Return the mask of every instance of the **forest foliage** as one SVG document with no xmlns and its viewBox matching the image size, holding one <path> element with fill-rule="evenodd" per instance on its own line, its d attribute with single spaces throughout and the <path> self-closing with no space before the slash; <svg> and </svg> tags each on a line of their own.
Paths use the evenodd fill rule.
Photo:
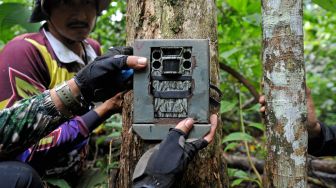
<svg viewBox="0 0 336 188">
<path fill-rule="evenodd" d="M 304 0 L 304 47 L 307 85 L 311 88 L 319 120 L 329 125 L 335 125 L 336 119 L 336 68 L 336 37 L 335 33 L 336 27 L 336 0 Z M 261 61 L 262 36 L 261 19 L 261 1 L 249 0 L 217 0 L 218 29 L 218 40 L 219 62 L 232 68 L 246 79 L 253 87 L 256 92 L 261 93 L 262 68 Z M 224 132 L 223 145 L 224 151 L 240 152 L 244 153 L 249 151 L 258 158 L 263 158 L 265 154 L 264 143 L 264 126 L 258 112 L 259 105 L 253 101 L 254 97 L 246 87 L 229 72 L 222 70 L 220 72 L 221 82 L 220 87 L 223 93 L 223 98 L 221 102 L 221 115 L 223 122 L 222 128 Z M 28 24 L 27 20 L 31 12 L 32 0 L 0 0 L 0 49 L 12 38 L 22 33 L 37 31 L 40 24 Z M 126 1 L 116 1 L 111 3 L 110 8 L 98 18 L 97 26 L 91 36 L 101 42 L 105 51 L 112 46 L 125 45 L 125 25 Z M 232 182 L 233 187 L 245 181 L 256 181 L 255 176 L 235 169 L 230 169 L 230 175 L 239 177 Z M 110 122 L 111 135 L 106 135 L 102 140 L 109 136 L 117 137 L 121 128 L 119 117 L 114 117 Z M 249 143 L 248 150 L 240 144 L 240 140 Z M 116 166 L 118 161 L 114 162 L 111 166 Z"/>
</svg>

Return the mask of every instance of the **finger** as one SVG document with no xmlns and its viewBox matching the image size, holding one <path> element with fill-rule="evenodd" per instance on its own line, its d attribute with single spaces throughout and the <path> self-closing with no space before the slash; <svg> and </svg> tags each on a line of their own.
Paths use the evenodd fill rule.
<svg viewBox="0 0 336 188">
<path fill-rule="evenodd" d="M 261 95 L 259 99 L 259 103 L 263 105 L 264 103 L 265 105 L 265 96 L 263 95 Z"/>
<path fill-rule="evenodd" d="M 311 90 L 307 87 L 306 86 L 306 91 L 307 113 L 307 119 L 308 131 L 313 129 L 317 125 L 318 121 L 315 110 L 315 107 L 313 99 L 311 94 Z"/>
<path fill-rule="evenodd" d="M 115 96 L 111 97 L 115 99 L 119 99 L 123 98 L 123 94 L 125 93 L 122 92 L 117 93 Z"/>
<path fill-rule="evenodd" d="M 188 134 L 191 129 L 192 129 L 194 122 L 195 121 L 191 118 L 187 118 L 185 119 L 180 122 L 179 122 L 175 128 L 180 130 L 187 134 Z"/>
<path fill-rule="evenodd" d="M 120 92 L 118 93 L 109 99 L 104 102 L 107 103 L 107 104 L 115 106 L 116 104 L 119 108 L 120 107 L 123 105 L 123 94 L 124 93 Z"/>
<path fill-rule="evenodd" d="M 120 99 L 118 106 L 121 107 L 123 106 L 123 101 L 124 100 Z"/>
<path fill-rule="evenodd" d="M 218 116 L 216 114 L 212 114 L 214 115 L 211 115 L 210 120 L 211 125 L 210 132 L 203 138 L 209 143 L 211 143 L 215 135 L 216 130 L 218 123 Z"/>
<path fill-rule="evenodd" d="M 123 103 L 123 92 L 120 92 L 113 97 L 113 98 L 116 102 L 119 108 L 122 107 Z"/>
<path fill-rule="evenodd" d="M 264 113 L 266 109 L 265 106 L 261 106 L 263 107 L 260 107 L 259 111 L 262 113 Z"/>
<path fill-rule="evenodd" d="M 120 100 L 121 97 L 122 99 L 121 94 L 122 93 L 117 93 L 117 94 L 103 102 L 106 102 Z"/>
<path fill-rule="evenodd" d="M 137 70 L 142 69 L 146 67 L 148 63 L 147 60 L 148 59 L 144 57 L 134 56 L 128 56 L 127 60 L 127 64 L 129 68 L 132 68 Z"/>
</svg>

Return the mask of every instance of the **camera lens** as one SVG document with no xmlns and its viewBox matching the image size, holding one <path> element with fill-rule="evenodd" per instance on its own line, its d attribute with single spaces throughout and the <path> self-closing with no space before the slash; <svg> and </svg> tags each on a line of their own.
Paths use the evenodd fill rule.
<svg viewBox="0 0 336 188">
<path fill-rule="evenodd" d="M 190 61 L 184 61 L 183 63 L 183 67 L 186 69 L 190 69 L 192 64 L 191 63 Z"/>
<path fill-rule="evenodd" d="M 154 61 L 152 64 L 152 65 L 154 69 L 158 69 L 162 66 L 161 65 L 160 61 Z"/>
<path fill-rule="evenodd" d="M 157 50 L 153 52 L 153 58 L 156 59 L 160 59 L 161 57 L 161 52 Z"/>
<path fill-rule="evenodd" d="M 185 51 L 183 54 L 183 58 L 186 59 L 190 59 L 191 57 L 191 52 L 189 51 Z"/>
</svg>

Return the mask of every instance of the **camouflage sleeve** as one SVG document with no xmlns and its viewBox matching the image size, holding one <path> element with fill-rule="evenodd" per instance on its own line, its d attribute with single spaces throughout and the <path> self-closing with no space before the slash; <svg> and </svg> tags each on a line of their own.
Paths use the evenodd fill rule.
<svg viewBox="0 0 336 188">
<path fill-rule="evenodd" d="M 56 108 L 51 99 L 48 91 L 28 99 L 25 99 L 18 102 L 11 107 L 0 111 L 0 159 L 12 158 L 16 156 L 45 136 L 58 127 L 62 122 L 66 121 L 66 118 L 59 113 Z"/>
</svg>

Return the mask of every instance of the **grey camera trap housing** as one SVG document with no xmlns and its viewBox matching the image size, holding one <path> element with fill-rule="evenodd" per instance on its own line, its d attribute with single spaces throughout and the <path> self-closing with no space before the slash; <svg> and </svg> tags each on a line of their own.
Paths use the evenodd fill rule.
<svg viewBox="0 0 336 188">
<path fill-rule="evenodd" d="M 143 140 L 161 140 L 165 138 L 170 128 L 175 127 L 178 122 L 187 117 L 192 117 L 196 122 L 193 128 L 189 134 L 188 138 L 201 138 L 209 132 L 211 126 L 209 123 L 209 47 L 209 41 L 205 39 L 151 39 L 145 40 L 135 40 L 134 47 L 134 55 L 139 56 L 146 57 L 150 62 L 145 71 L 135 71 L 134 78 L 134 94 L 133 129 Z"/>
</svg>

